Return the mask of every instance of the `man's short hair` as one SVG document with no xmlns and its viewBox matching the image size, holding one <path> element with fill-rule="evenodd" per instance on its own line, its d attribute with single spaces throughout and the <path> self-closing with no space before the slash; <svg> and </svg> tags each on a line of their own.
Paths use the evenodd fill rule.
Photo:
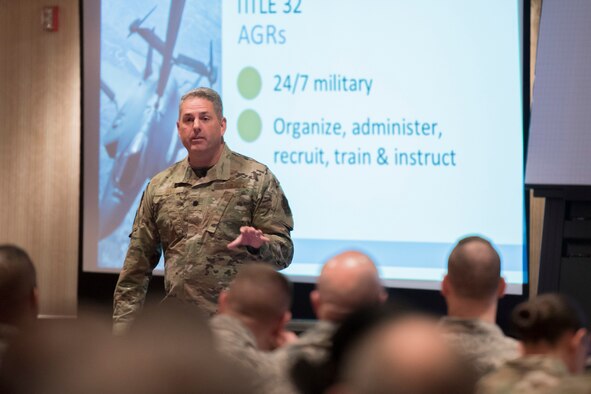
<svg viewBox="0 0 591 394">
<path fill-rule="evenodd" d="M 179 117 L 181 112 L 181 107 L 183 103 L 186 99 L 196 97 L 205 99 L 209 101 L 213 104 L 215 114 L 220 122 L 223 117 L 223 106 L 221 98 L 217 92 L 212 89 L 204 87 L 200 87 L 191 90 L 186 93 L 181 97 L 179 105 Z"/>
<path fill-rule="evenodd" d="M 459 241 L 450 254 L 448 261 L 448 271 L 447 276 L 454 290 L 459 296 L 472 299 L 480 300 L 488 298 L 494 295 L 497 291 L 499 284 L 501 268 L 500 267 L 500 256 L 490 242 L 478 236 L 470 236 Z"/>
<path fill-rule="evenodd" d="M 284 313 L 290 309 L 292 297 L 292 286 L 290 281 L 283 275 L 270 266 L 262 263 L 248 263 L 240 267 L 235 278 L 230 284 L 227 294 L 227 300 L 230 307 L 233 311 L 242 315 L 261 321 L 275 320 L 283 317 Z"/>
<path fill-rule="evenodd" d="M 28 297 L 36 286 L 36 273 L 35 268 L 30 258 L 26 252 L 18 246 L 10 245 L 0 245 L 0 316 L 6 311 L 11 310 L 19 305 L 22 301 Z"/>
<path fill-rule="evenodd" d="M 442 332 L 434 320 L 424 316 L 408 314 L 407 315 L 381 323 L 364 335 L 356 345 L 346 354 L 341 383 L 350 392 L 356 394 L 374 394 L 397 393 L 411 394 L 444 393 L 464 394 L 473 393 L 476 377 L 471 367 L 455 348 L 446 342 Z"/>
<path fill-rule="evenodd" d="M 320 318 L 335 321 L 341 321 L 350 313 L 364 306 L 377 305 L 385 300 L 386 294 L 380 281 L 378 270 L 371 258 L 366 254 L 358 251 L 350 250 L 335 255 L 325 263 L 317 280 L 316 287 L 324 317 Z"/>
</svg>

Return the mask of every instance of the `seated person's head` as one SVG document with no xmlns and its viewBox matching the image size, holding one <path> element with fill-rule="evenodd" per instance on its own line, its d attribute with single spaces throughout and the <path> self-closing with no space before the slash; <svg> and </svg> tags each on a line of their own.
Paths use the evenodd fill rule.
<svg viewBox="0 0 591 394">
<path fill-rule="evenodd" d="M 275 346 L 274 342 L 276 338 L 283 330 L 286 324 L 291 318 L 292 285 L 286 277 L 268 265 L 257 263 L 250 263 L 242 266 L 234 280 L 230 283 L 229 288 L 220 294 L 219 303 L 219 313 L 233 316 L 239 319 L 253 330 L 259 342 L 259 347 L 265 351 Z"/>
<path fill-rule="evenodd" d="M 78 319 L 58 320 L 48 320 L 25 335 L 21 335 L 8 350 L 0 371 L 0 392 L 18 394 L 23 393 L 86 393 L 90 394 L 109 393 L 134 394 L 179 393 L 250 393 L 248 375 L 239 367 L 225 359 L 214 349 L 206 320 L 194 308 L 168 305 L 164 308 L 155 308 L 146 312 L 126 336 L 112 336 L 111 325 L 101 314 L 89 313 L 79 314 Z"/>
<path fill-rule="evenodd" d="M 27 324 L 36 318 L 38 311 L 38 296 L 36 278 L 36 270 L 31 260 L 25 251 L 18 247 L 11 245 L 0 245 L 0 323 L 11 324 L 17 326 L 21 326 Z"/>
<path fill-rule="evenodd" d="M 359 308 L 346 317 L 338 326 L 331 339 L 332 344 L 328 359 L 315 362 L 305 358 L 298 359 L 291 371 L 291 377 L 300 393 L 310 394 L 323 393 L 330 387 L 339 383 L 342 379 L 344 366 L 352 350 L 359 346 L 366 336 L 376 328 L 394 321 L 414 312 L 409 306 L 401 303 L 395 304 L 386 302 L 382 304 Z"/>
<path fill-rule="evenodd" d="M 440 328 L 434 320 L 420 315 L 407 315 L 380 325 L 363 338 L 359 345 L 346 355 L 345 365 L 340 383 L 333 387 L 331 393 L 346 394 L 362 394 L 400 393 L 417 394 L 450 393 L 460 394 L 473 392 L 476 376 L 466 362 L 444 338 Z"/>
<path fill-rule="evenodd" d="M 355 251 L 348 251 L 336 255 L 326 262 L 317 281 L 316 289 L 310 295 L 312 304 L 318 319 L 339 322 L 352 312 L 360 307 L 374 305 L 384 302 L 388 296 L 381 284 L 378 271 L 372 260 L 365 254 Z"/>
<path fill-rule="evenodd" d="M 461 239 L 451 253 L 448 259 L 448 270 L 442 284 L 442 293 L 448 302 L 448 307 L 450 302 L 496 303 L 498 299 L 503 296 L 506 285 L 501 275 L 501 267 L 499 254 L 487 240 L 474 236 Z"/>
<path fill-rule="evenodd" d="M 512 313 L 511 319 L 517 333 L 522 341 L 525 355 L 545 354 L 560 358 L 572 373 L 581 373 L 584 369 L 586 356 L 589 343 L 587 324 L 587 320 L 580 308 L 573 300 L 563 295 L 555 294 L 544 294 L 518 305 Z"/>
</svg>

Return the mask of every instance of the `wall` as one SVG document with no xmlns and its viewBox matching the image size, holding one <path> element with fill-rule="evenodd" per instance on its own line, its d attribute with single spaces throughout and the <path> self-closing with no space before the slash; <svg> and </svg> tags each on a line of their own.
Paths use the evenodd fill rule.
<svg viewBox="0 0 591 394">
<path fill-rule="evenodd" d="M 78 238 L 80 167 L 80 60 L 79 7 L 77 0 L 54 0 L 50 2 L 37 0 L 0 0 L 0 118 L 3 122 L 0 132 L 0 243 L 16 243 L 28 251 L 36 264 L 41 295 L 41 313 L 48 315 L 71 315 L 76 313 L 77 297 Z M 535 294 L 543 218 L 543 199 L 532 199 L 530 222 L 531 283 Z M 43 32 L 40 21 L 42 6 L 49 4 L 60 6 L 60 30 L 56 33 Z M 532 0 L 532 42 L 531 47 L 532 63 L 532 84 L 537 38 L 537 29 L 542 0 Z"/>
<path fill-rule="evenodd" d="M 535 198 L 531 192 L 530 195 L 530 219 L 529 223 L 530 233 L 529 241 L 530 262 L 529 276 L 530 284 L 530 298 L 537 294 L 542 233 L 543 224 L 544 198 Z M 542 0 L 531 0 L 531 19 L 530 50 L 530 98 L 533 97 L 533 87 L 535 75 L 535 66 L 540 17 L 542 5 Z"/>
<path fill-rule="evenodd" d="M 37 268 L 42 314 L 72 315 L 76 313 L 80 163 L 80 69 L 79 14 L 77 0 L 53 0 L 49 2 L 38 0 L 0 0 L 0 117 L 2 124 L 0 131 L 0 183 L 2 187 L 0 194 L 0 243 L 15 243 L 28 251 Z M 60 6 L 59 32 L 53 33 L 43 31 L 41 23 L 42 6 L 50 4 Z"/>
</svg>

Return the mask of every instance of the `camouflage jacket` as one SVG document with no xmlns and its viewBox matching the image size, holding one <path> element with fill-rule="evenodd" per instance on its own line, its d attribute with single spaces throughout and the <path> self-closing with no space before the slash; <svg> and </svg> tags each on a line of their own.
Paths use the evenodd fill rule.
<svg viewBox="0 0 591 394">
<path fill-rule="evenodd" d="M 477 391 L 478 394 L 525 394 L 552 393 L 556 392 L 555 387 L 559 384 L 561 380 L 569 375 L 566 367 L 563 362 L 556 358 L 540 355 L 524 357 L 510 361 L 494 372 L 482 378 L 478 384 Z"/>
<path fill-rule="evenodd" d="M 304 358 L 313 363 L 318 363 L 326 361 L 331 351 L 332 345 L 332 337 L 338 326 L 334 323 L 320 320 L 312 327 L 300 335 L 298 339 L 292 343 L 278 350 L 277 352 L 284 352 L 289 366 L 293 365 L 299 358 Z"/>
<path fill-rule="evenodd" d="M 284 367 L 277 363 L 272 352 L 263 351 L 258 348 L 255 337 L 249 329 L 238 319 L 227 315 L 216 315 L 210 321 L 210 326 L 214 335 L 216 347 L 221 354 L 245 368 L 249 371 L 255 388 L 255 392 L 263 394 L 287 394 L 293 392 L 288 382 L 283 380 L 284 375 L 282 369 Z"/>
<path fill-rule="evenodd" d="M 272 355 L 274 363 L 279 367 L 278 371 L 279 377 L 283 385 L 282 389 L 286 393 L 299 393 L 292 376 L 292 370 L 294 366 L 300 359 L 304 359 L 314 365 L 318 365 L 326 361 L 329 357 L 332 347 L 332 337 L 338 326 L 332 322 L 326 321 L 318 321 L 315 325 L 304 332 L 295 341 L 273 351 Z"/>
<path fill-rule="evenodd" d="M 497 368 L 505 362 L 520 357 L 518 341 L 504 335 L 502 331 L 497 325 L 488 323 L 477 319 L 464 319 L 449 317 L 444 317 L 440 323 L 446 332 L 445 336 L 453 346 L 456 346 L 459 351 L 472 363 L 477 373 L 481 376 Z"/>
<path fill-rule="evenodd" d="M 555 387 L 554 392 L 558 393 L 577 394 L 587 394 L 591 393 L 591 375 L 588 371 L 586 374 L 582 375 L 571 376 L 561 379 L 560 383 Z"/>
<path fill-rule="evenodd" d="M 187 159 L 180 161 L 152 178 L 143 194 L 134 222 L 128 252 L 114 294 L 114 330 L 121 329 L 130 322 L 142 307 L 153 270 L 164 252 L 165 287 L 166 297 L 174 297 L 198 304 L 211 314 L 215 312 L 218 294 L 234 277 L 240 263 L 256 261 L 270 263 L 280 270 L 290 264 L 293 254 L 293 244 L 289 234 L 294 226 L 288 202 L 277 180 L 267 167 L 251 159 L 233 152 L 226 145 L 219 161 L 200 178 L 190 166 Z M 226 245 L 237 237 L 241 226 L 252 226 L 262 231 L 271 240 L 258 250 L 242 247 L 237 250 L 229 250 Z"/>
</svg>

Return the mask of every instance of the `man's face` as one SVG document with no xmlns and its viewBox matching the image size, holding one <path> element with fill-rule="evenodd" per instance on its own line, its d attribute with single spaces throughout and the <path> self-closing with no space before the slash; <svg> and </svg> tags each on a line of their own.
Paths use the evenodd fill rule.
<svg viewBox="0 0 591 394">
<path fill-rule="evenodd" d="M 184 146 L 188 150 L 190 162 L 193 167 L 205 167 L 214 165 L 220 157 L 222 150 L 222 138 L 226 129 L 226 118 L 218 119 L 214 110 L 213 103 L 206 99 L 198 97 L 189 97 L 182 103 L 177 126 L 179 136 Z"/>
</svg>

